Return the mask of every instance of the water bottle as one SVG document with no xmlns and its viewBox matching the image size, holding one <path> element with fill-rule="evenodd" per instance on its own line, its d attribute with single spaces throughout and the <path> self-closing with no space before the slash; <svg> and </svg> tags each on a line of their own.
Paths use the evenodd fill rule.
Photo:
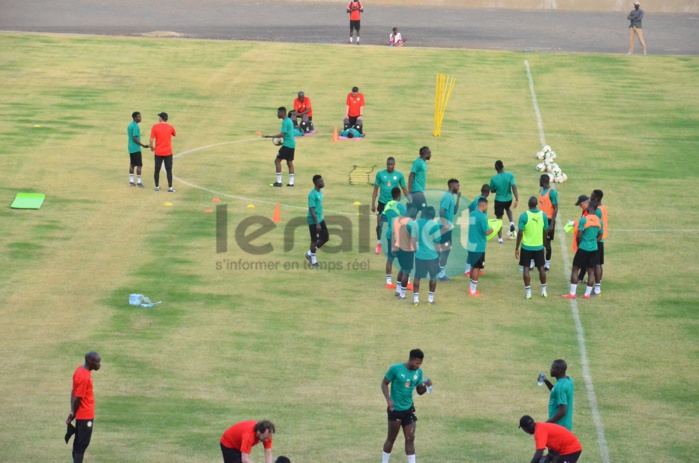
<svg viewBox="0 0 699 463">
<path fill-rule="evenodd" d="M 432 387 L 430 384 L 428 387 L 427 383 L 429 379 L 430 378 L 425 377 L 423 380 L 423 384 L 425 385 L 427 393 L 430 394 L 432 393 Z"/>
<path fill-rule="evenodd" d="M 544 379 L 545 381 L 546 377 L 545 373 L 541 373 L 538 377 L 538 378 L 537 382 L 538 386 L 542 386 L 544 383 Z"/>
</svg>

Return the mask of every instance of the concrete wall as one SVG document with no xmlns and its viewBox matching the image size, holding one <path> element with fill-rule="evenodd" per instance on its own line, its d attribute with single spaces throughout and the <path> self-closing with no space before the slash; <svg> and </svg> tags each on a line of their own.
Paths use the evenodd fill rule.
<svg viewBox="0 0 699 463">
<path fill-rule="evenodd" d="M 378 5 L 439 7 L 458 8 L 514 9 L 527 10 L 543 9 L 552 10 L 585 11 L 616 12 L 627 12 L 633 9 L 633 0 L 360 0 L 367 8 Z M 640 0 L 642 9 L 646 12 L 681 13 L 699 13 L 699 0 Z M 337 3 L 345 5 L 351 0 L 266 0 L 266 1 L 291 3 L 295 2 L 312 3 Z"/>
</svg>

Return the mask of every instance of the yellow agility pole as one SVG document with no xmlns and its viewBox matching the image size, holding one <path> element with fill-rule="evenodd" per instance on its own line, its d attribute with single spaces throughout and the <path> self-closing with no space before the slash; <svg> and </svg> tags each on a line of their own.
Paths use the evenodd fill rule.
<svg viewBox="0 0 699 463">
<path fill-rule="evenodd" d="M 441 128 L 444 115 L 449 99 L 455 84 L 455 78 L 442 74 L 437 74 L 436 79 L 435 102 L 435 111 L 433 136 L 437 137 L 441 136 Z"/>
</svg>

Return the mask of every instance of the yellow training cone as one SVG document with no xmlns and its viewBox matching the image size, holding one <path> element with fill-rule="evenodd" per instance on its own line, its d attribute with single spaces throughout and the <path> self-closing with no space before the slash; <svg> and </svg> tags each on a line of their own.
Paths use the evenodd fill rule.
<svg viewBox="0 0 699 463">
<path fill-rule="evenodd" d="M 255 208 L 256 207 L 252 204 L 248 204 L 247 207 L 249 209 Z"/>
<path fill-rule="evenodd" d="M 169 207 L 173 206 L 172 205 L 172 203 L 171 202 L 168 202 L 164 203 L 164 206 Z"/>
<path fill-rule="evenodd" d="M 355 206 L 360 206 L 361 204 L 360 202 L 356 201 L 352 204 Z"/>
</svg>

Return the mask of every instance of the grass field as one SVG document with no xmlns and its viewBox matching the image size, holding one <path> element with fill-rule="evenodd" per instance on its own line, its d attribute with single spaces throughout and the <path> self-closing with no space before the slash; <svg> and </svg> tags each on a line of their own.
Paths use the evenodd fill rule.
<svg viewBox="0 0 699 463">
<path fill-rule="evenodd" d="M 557 358 L 565 358 L 577 386 L 574 425 L 584 448 L 582 462 L 602 462 L 570 303 L 557 297 L 566 291 L 568 274 L 560 244 L 555 245 L 548 300 L 525 300 L 512 242 L 489 243 L 487 275 L 481 279 L 479 300 L 466 297 L 467 279 L 437 286 L 437 308 L 411 307 L 384 289 L 384 259 L 361 248 L 373 245 L 373 218 L 370 242 L 353 202 L 370 203 L 371 186 L 348 186 L 347 175 L 353 164 L 383 165 L 389 154 L 406 175 L 421 145 L 432 147 L 427 188 L 440 191 L 455 176 L 469 200 L 492 175 L 496 158 L 516 175 L 522 206 L 538 189 L 535 154 L 540 140 L 524 60 L 530 63 L 546 137 L 570 180 L 558 187 L 562 220 L 577 218 L 576 197 L 600 187 L 611 216 L 602 299 L 578 302 L 592 378 L 611 462 L 686 462 L 697 456 L 699 333 L 697 170 L 699 143 L 699 58 L 568 55 L 151 39 L 1 35 L 0 166 L 4 175 L 0 221 L 2 320 L 0 327 L 0 403 L 4 424 L 0 430 L 0 462 L 69 461 L 71 452 L 62 441 L 72 373 L 89 349 L 101 352 L 104 367 L 94 375 L 97 409 L 95 431 L 86 462 L 220 462 L 218 439 L 227 426 L 244 419 L 270 419 L 278 426 L 273 449 L 297 462 L 378 462 L 385 435 L 385 404 L 379 386 L 385 371 L 416 346 L 426 351 L 424 371 L 435 383 L 433 395 L 416 398 L 419 420 L 416 444 L 418 460 L 430 463 L 529 461 L 534 440 L 516 428 L 522 413 L 544 421 L 549 397 L 533 380 Z M 126 127 L 134 110 L 143 112 L 142 135 L 146 139 L 159 111 L 167 111 L 176 130 L 175 194 L 153 192 L 152 158 L 144 152 L 144 191 L 127 186 Z M 317 135 L 297 142 L 296 188 L 272 189 L 274 146 L 253 133 L 278 133 L 277 106 L 290 105 L 298 89 L 312 97 Z M 316 271 L 283 268 L 302 263 L 308 235 L 302 226 L 285 241 L 284 228 L 294 217 L 303 217 L 314 173 L 325 176 L 325 206 L 330 215 L 350 219 L 349 234 L 334 237 L 319 258 L 336 269 Z M 366 140 L 334 144 L 329 137 L 343 115 L 345 95 L 354 84 L 366 95 Z M 239 248 L 235 228 L 248 216 L 272 217 L 275 202 L 281 203 L 282 224 L 254 242 L 274 246 L 270 254 L 250 255 Z M 432 138 L 434 75 L 441 71 L 457 78 L 439 139 Z M 216 254 L 216 214 L 205 214 L 215 196 L 228 208 L 228 252 Z M 12 211 L 8 206 L 18 191 L 43 192 L 48 197 L 40 211 Z M 277 262 L 276 271 L 218 270 L 226 261 Z M 164 303 L 151 310 L 128 307 L 128 294 L 140 292 Z M 390 461 L 405 461 L 400 436 Z M 449 272 L 457 275 L 464 264 L 452 255 Z M 262 461 L 262 450 L 253 450 L 253 461 Z"/>
</svg>

